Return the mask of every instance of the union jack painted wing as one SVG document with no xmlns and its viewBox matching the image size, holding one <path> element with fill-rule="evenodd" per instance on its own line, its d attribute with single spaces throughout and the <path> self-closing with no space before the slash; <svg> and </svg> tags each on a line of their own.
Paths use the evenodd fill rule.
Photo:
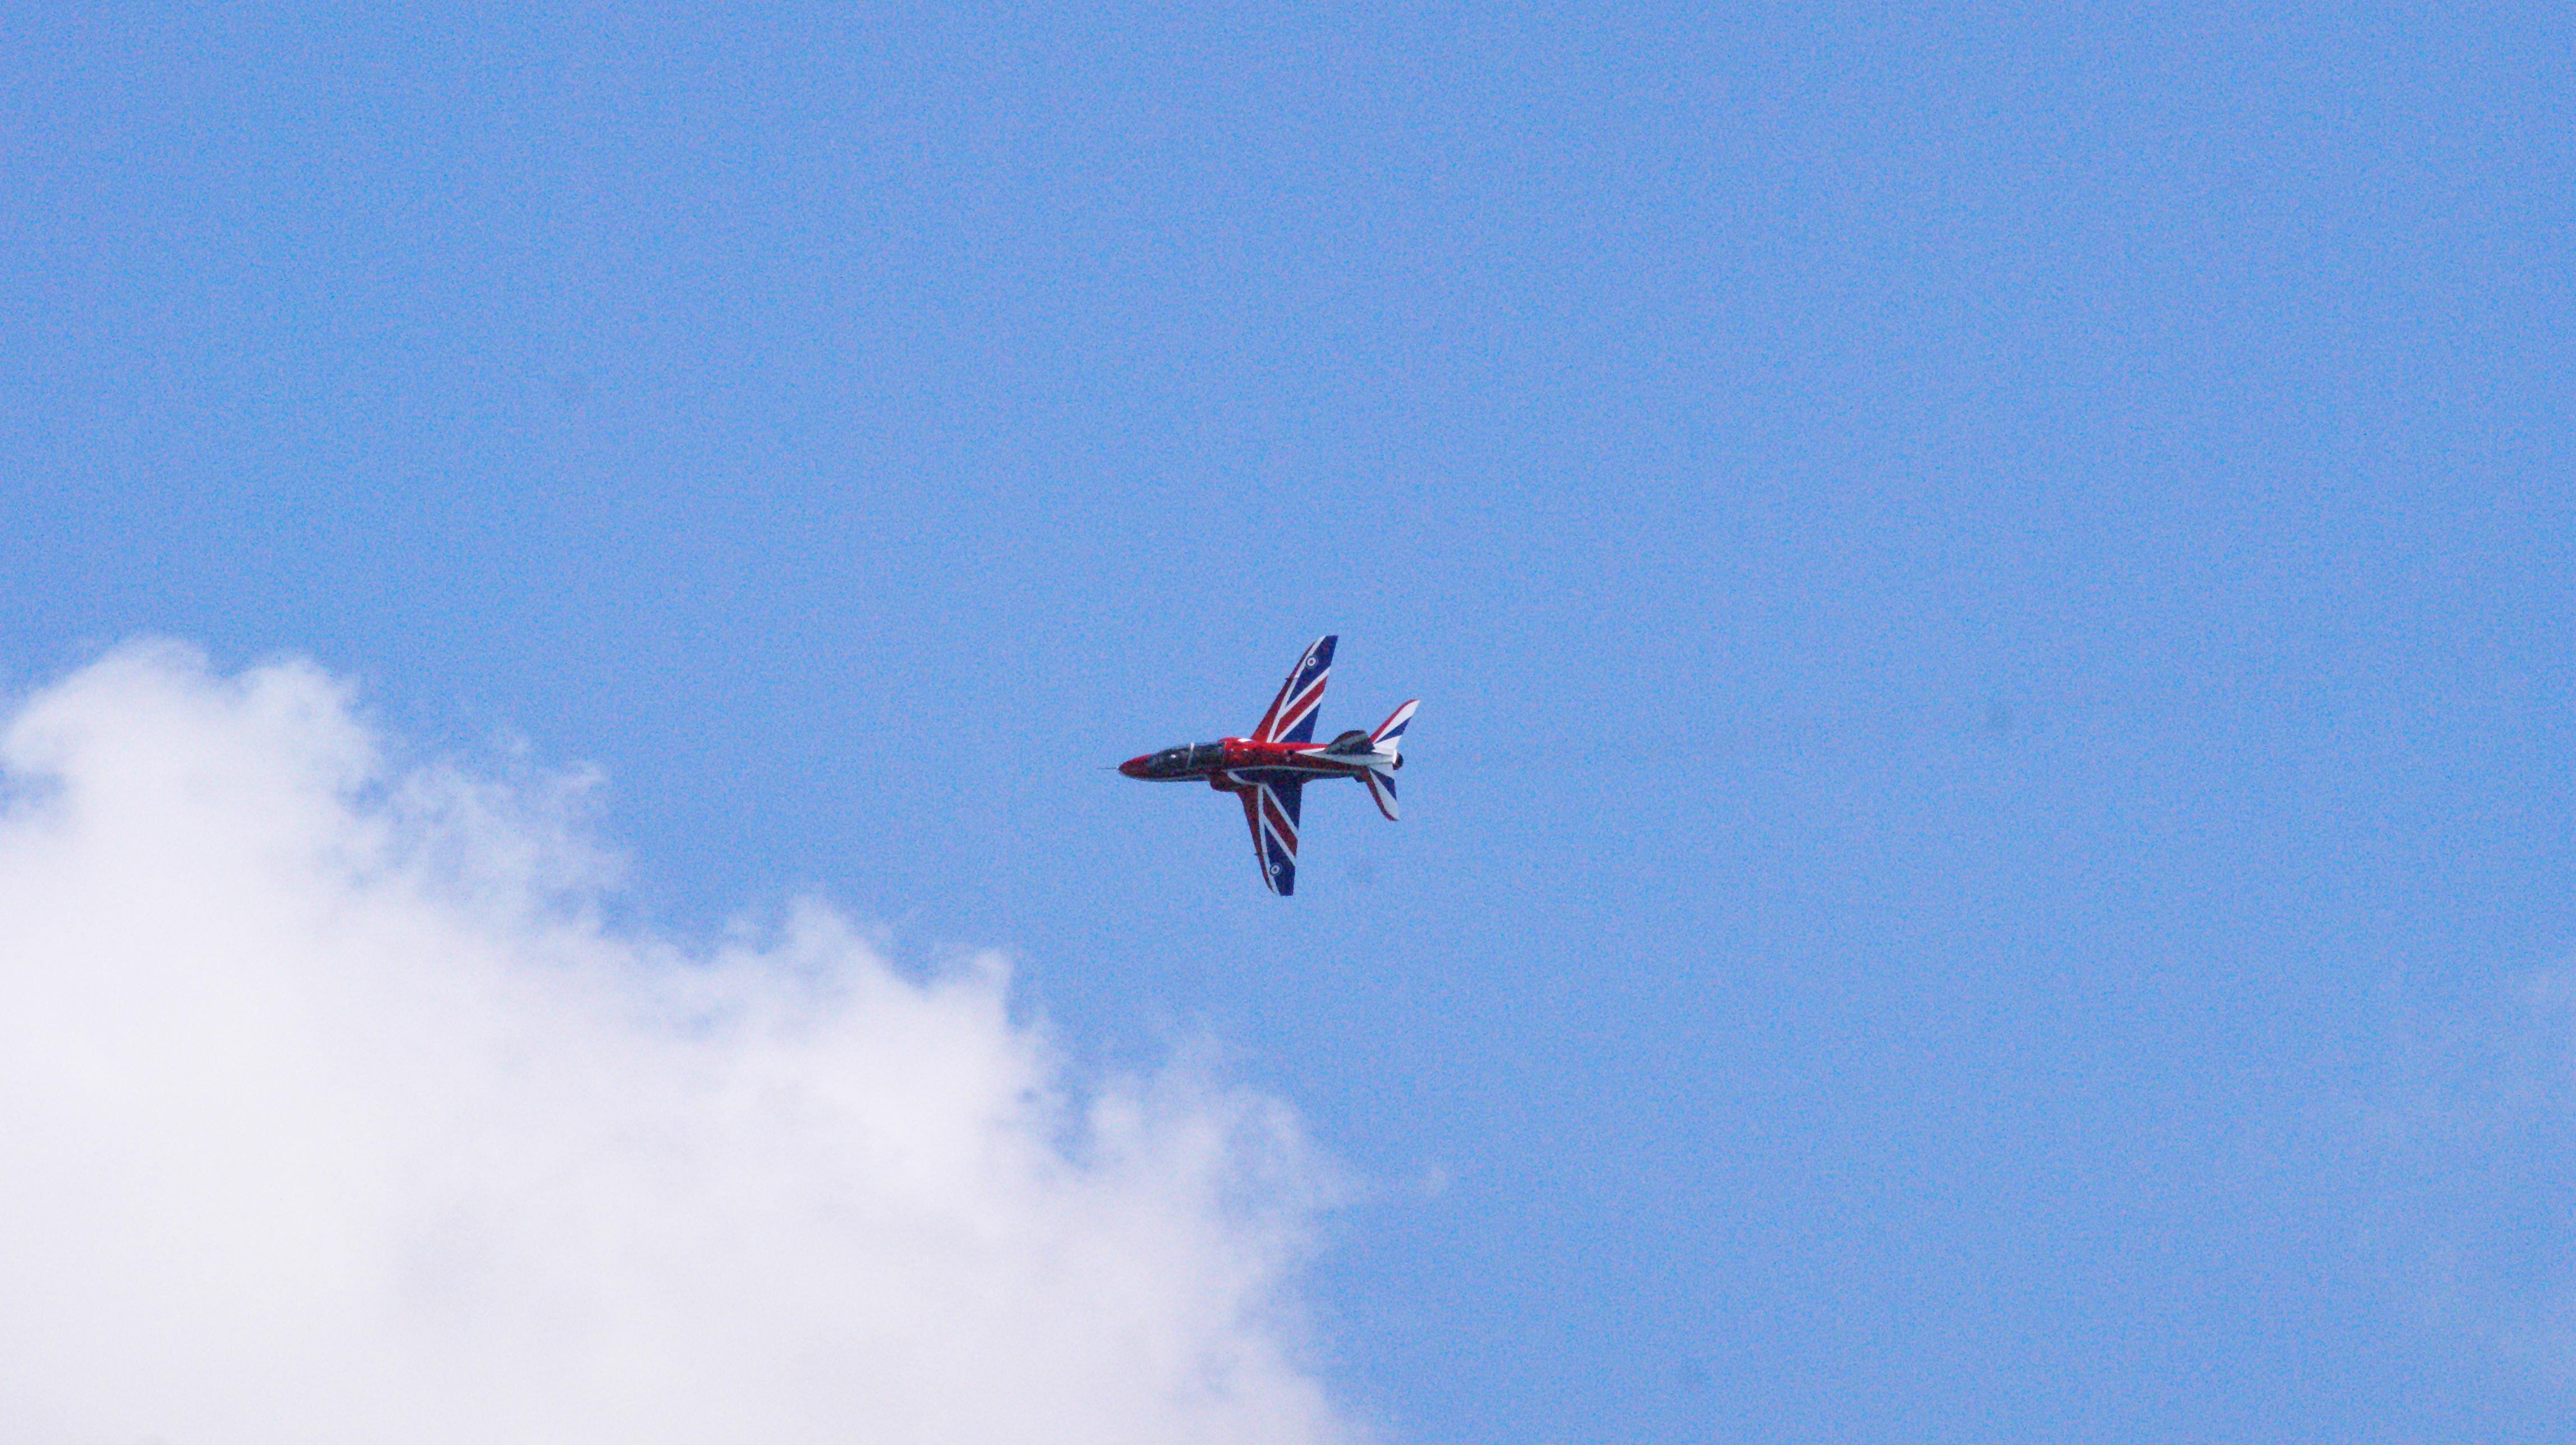
<svg viewBox="0 0 2576 1445">
<path fill-rule="evenodd" d="M 1291 896 L 1294 892 L 1302 782 L 1244 784 L 1236 789 L 1244 808 L 1259 866 L 1266 884 L 1276 895 Z"/>
<path fill-rule="evenodd" d="M 1337 637 L 1329 634 L 1315 641 L 1302 655 L 1248 740 L 1256 742 L 1310 742 L 1328 677 Z"/>
</svg>

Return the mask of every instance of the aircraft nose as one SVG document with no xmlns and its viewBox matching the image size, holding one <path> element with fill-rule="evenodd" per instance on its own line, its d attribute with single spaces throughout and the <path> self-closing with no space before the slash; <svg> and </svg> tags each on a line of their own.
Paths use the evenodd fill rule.
<svg viewBox="0 0 2576 1445">
<path fill-rule="evenodd" d="M 1131 778 L 1144 778 L 1146 764 L 1150 755 L 1140 755 L 1126 761 L 1118 766 L 1118 771 Z"/>
</svg>

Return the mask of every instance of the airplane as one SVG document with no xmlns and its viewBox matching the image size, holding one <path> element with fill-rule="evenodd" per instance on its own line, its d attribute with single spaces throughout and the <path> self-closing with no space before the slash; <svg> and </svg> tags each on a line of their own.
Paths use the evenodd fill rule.
<svg viewBox="0 0 2576 1445">
<path fill-rule="evenodd" d="M 1265 884 L 1277 895 L 1293 896 L 1302 787 L 1310 781 L 1353 777 L 1364 783 L 1382 815 L 1392 822 L 1398 817 L 1394 772 L 1402 767 L 1401 743 L 1419 700 L 1405 700 L 1373 731 L 1348 730 L 1326 744 L 1311 741 L 1337 638 L 1328 634 L 1307 647 L 1251 735 L 1169 748 L 1130 759 L 1117 768 L 1128 777 L 1155 782 L 1205 781 L 1214 790 L 1234 793 L 1242 805 Z"/>
</svg>

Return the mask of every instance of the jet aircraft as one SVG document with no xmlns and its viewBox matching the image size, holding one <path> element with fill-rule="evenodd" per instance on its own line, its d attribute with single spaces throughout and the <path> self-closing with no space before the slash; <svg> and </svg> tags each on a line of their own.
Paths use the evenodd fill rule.
<svg viewBox="0 0 2576 1445">
<path fill-rule="evenodd" d="M 1329 634 L 1313 643 L 1300 658 L 1251 735 L 1169 748 L 1127 760 L 1118 770 L 1134 779 L 1164 782 L 1204 781 L 1215 790 L 1234 793 L 1242 805 L 1265 885 L 1284 897 L 1294 893 L 1302 787 L 1309 781 L 1352 777 L 1364 783 L 1381 813 L 1391 822 L 1398 818 L 1395 773 L 1402 766 L 1401 743 L 1419 699 L 1405 701 L 1373 732 L 1350 730 L 1322 745 L 1311 741 L 1337 638 Z"/>
</svg>

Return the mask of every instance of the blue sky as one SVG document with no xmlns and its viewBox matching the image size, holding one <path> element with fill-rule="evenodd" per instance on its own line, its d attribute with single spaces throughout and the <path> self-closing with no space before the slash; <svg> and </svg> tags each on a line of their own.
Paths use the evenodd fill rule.
<svg viewBox="0 0 2576 1445">
<path fill-rule="evenodd" d="M 192 640 L 229 667 L 292 651 L 359 681 L 374 717 L 430 753 L 520 737 L 540 764 L 598 763 L 636 914 L 687 933 L 815 892 L 893 928 L 904 949 L 1008 948 L 1026 1009 L 1086 1068 L 1122 1068 L 1206 1036 L 1365 1181 L 1309 1278 L 1329 1388 L 1396 1440 L 2555 1439 L 2576 1377 L 2570 743 L 2571 30 L 2547 8 L 1246 7 L 16 10 L 0 53 L 0 670 L 24 690 L 138 633 Z M 1145 748 L 1248 729 L 1300 646 L 1342 635 L 1324 727 L 1364 726 L 1418 694 L 1401 825 L 1352 792 L 1309 798 L 1301 894 L 1265 895 L 1230 801 L 1098 771 Z"/>
</svg>

